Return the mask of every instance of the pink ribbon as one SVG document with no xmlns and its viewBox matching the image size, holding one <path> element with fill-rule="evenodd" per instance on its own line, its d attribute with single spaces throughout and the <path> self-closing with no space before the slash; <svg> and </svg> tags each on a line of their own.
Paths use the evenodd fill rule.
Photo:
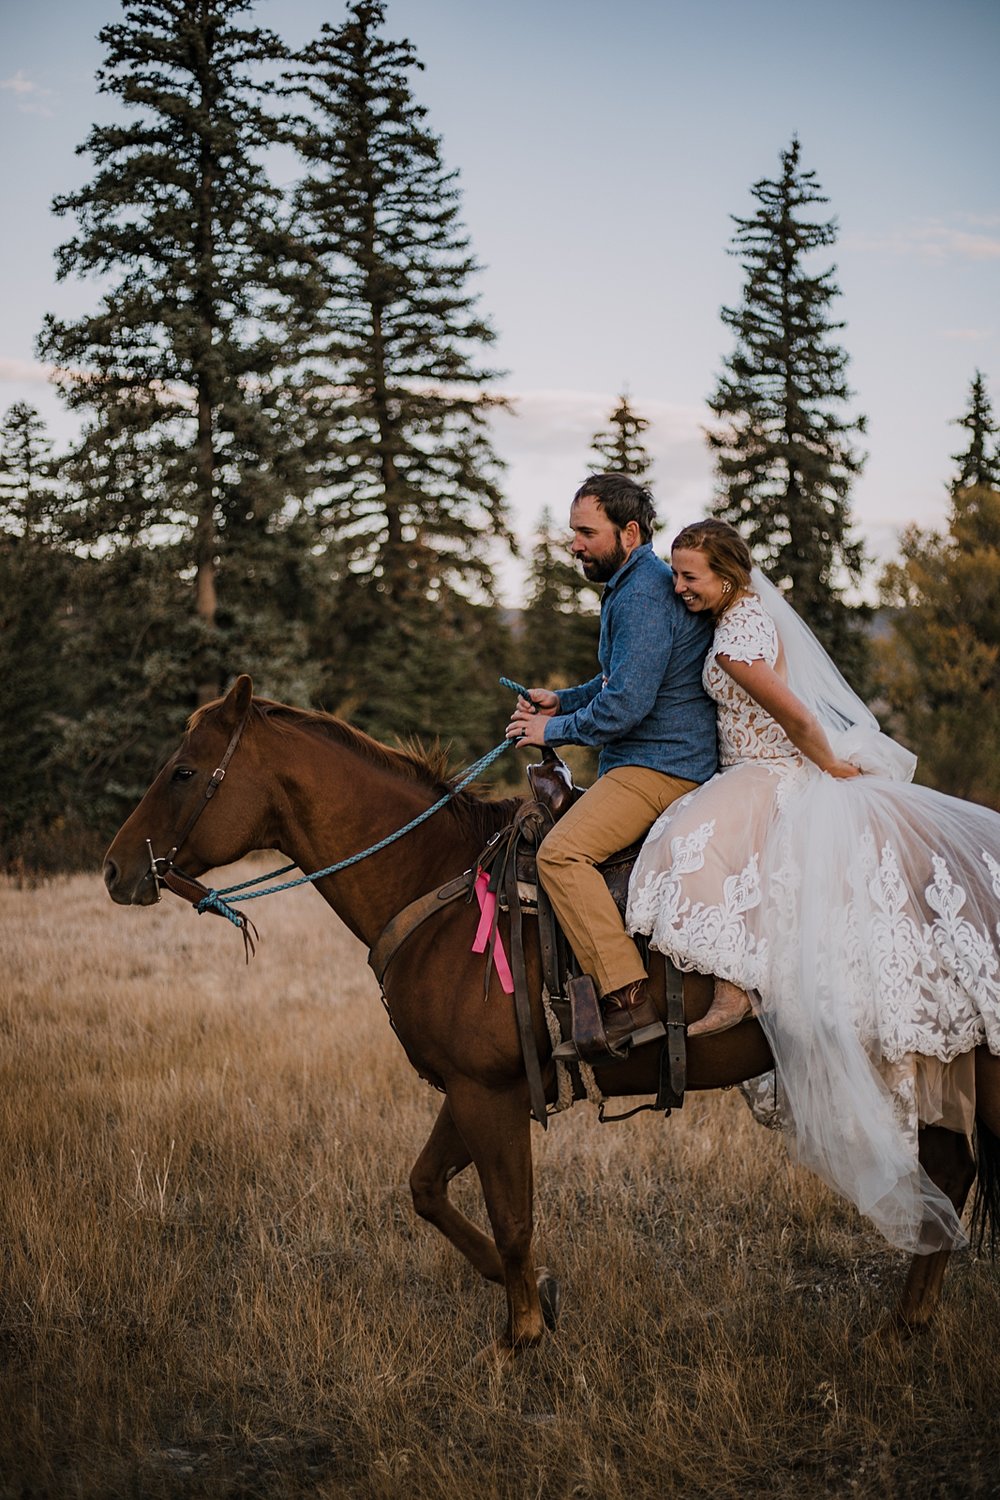
<svg viewBox="0 0 1000 1500">
<path fill-rule="evenodd" d="M 480 872 L 476 880 L 474 889 L 479 904 L 481 915 L 479 924 L 471 950 L 474 953 L 483 953 L 487 950 L 496 904 L 496 895 L 488 889 L 489 881 L 486 872 Z M 493 954 L 493 962 L 504 993 L 514 994 L 513 978 L 500 936 L 497 931 Z"/>
</svg>

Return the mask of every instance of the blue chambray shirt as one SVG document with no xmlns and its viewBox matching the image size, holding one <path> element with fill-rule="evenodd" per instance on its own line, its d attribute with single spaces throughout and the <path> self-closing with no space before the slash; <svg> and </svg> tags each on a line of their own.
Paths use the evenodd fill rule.
<svg viewBox="0 0 1000 1500">
<path fill-rule="evenodd" d="M 714 632 L 710 616 L 690 613 L 673 590 L 673 570 L 657 556 L 649 543 L 638 546 L 603 588 L 599 650 L 601 672 L 587 683 L 558 692 L 559 711 L 545 722 L 545 743 L 600 746 L 599 775 L 619 766 L 641 766 L 701 783 L 717 771 L 716 707 L 701 685 L 703 662 Z"/>
</svg>

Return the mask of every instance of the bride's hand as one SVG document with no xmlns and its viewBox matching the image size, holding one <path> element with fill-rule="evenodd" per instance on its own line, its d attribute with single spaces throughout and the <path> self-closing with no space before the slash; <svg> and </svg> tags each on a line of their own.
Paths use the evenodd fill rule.
<svg viewBox="0 0 1000 1500">
<path fill-rule="evenodd" d="M 837 779 L 851 779 L 863 775 L 859 767 L 845 760 L 837 760 L 825 768 L 826 773 Z"/>
</svg>

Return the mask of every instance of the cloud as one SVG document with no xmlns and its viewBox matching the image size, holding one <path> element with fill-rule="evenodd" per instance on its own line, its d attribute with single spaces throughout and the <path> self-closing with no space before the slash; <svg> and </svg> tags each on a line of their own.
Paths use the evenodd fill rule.
<svg viewBox="0 0 1000 1500">
<path fill-rule="evenodd" d="M 982 261 L 1000 259 L 1000 235 L 983 233 L 935 219 L 903 228 L 894 229 L 883 235 L 846 235 L 842 241 L 842 248 L 853 251 L 881 253 L 898 256 L 918 255 L 922 258 L 939 262 L 951 259 Z M 961 215 L 962 222 L 982 228 L 995 228 L 1000 221 L 996 216 Z"/>
<path fill-rule="evenodd" d="M 54 370 L 53 366 L 23 359 L 9 358 L 0 356 L 0 382 L 14 382 L 22 384 L 49 384 Z"/>
<path fill-rule="evenodd" d="M 956 328 L 942 330 L 941 335 L 945 340 L 963 342 L 980 342 L 991 338 L 994 332 L 993 327 L 987 328 Z"/>
<path fill-rule="evenodd" d="M 492 420 L 499 440 L 522 458 L 573 453 L 578 468 L 591 464 L 590 445 L 596 432 L 607 428 L 613 407 L 617 404 L 617 394 L 563 389 L 507 390 L 503 393 L 511 403 L 512 411 L 497 410 Z M 631 393 L 628 398 L 633 410 L 651 424 L 642 439 L 653 458 L 666 458 L 691 441 L 702 443 L 701 428 L 710 417 L 706 407 L 650 399 Z"/>
<path fill-rule="evenodd" d="M 19 69 L 13 76 L 0 81 L 0 89 L 13 93 L 17 101 L 16 106 L 19 112 L 51 118 L 52 112 L 46 101 L 53 97 L 52 91 L 27 78 Z"/>
</svg>

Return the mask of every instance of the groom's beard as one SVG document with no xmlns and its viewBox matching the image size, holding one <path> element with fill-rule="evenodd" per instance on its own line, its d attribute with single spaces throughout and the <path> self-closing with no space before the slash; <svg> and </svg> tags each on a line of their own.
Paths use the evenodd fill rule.
<svg viewBox="0 0 1000 1500">
<path fill-rule="evenodd" d="M 607 583 L 627 560 L 628 554 L 622 545 L 619 535 L 610 551 L 598 556 L 583 554 L 579 559 L 584 576 L 591 582 Z"/>
</svg>

